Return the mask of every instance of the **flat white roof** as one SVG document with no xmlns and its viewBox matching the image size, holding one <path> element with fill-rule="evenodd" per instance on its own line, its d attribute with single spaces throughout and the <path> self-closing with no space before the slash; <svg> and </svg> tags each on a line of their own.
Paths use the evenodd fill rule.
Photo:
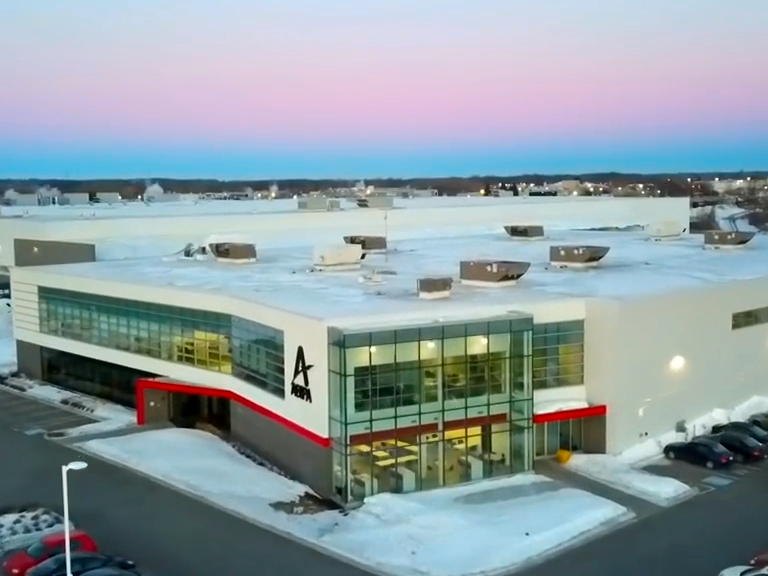
<svg viewBox="0 0 768 576">
<path fill-rule="evenodd" d="M 478 232 L 411 239 L 390 237 L 388 254 L 367 256 L 361 270 L 342 272 L 313 272 L 313 245 L 259 249 L 257 263 L 237 264 L 215 261 L 195 261 L 155 257 L 44 267 L 41 272 L 135 285 L 140 292 L 142 286 L 174 288 L 193 294 L 224 294 L 302 315 L 329 320 L 376 316 L 432 315 L 437 316 L 470 316 L 473 308 L 504 307 L 514 309 L 516 305 L 586 297 L 629 298 L 688 289 L 712 283 L 765 277 L 768 258 L 768 235 L 757 235 L 746 247 L 732 250 L 704 250 L 702 235 L 691 235 L 663 242 L 653 242 L 642 232 L 548 231 L 546 240 L 516 241 L 495 227 L 482 233 Z M 485 288 L 465 286 L 458 282 L 459 261 L 485 258 L 531 262 L 531 268 L 516 286 Z M 596 269 L 553 269 L 549 264 L 549 245 L 568 244 L 610 246 L 610 252 Z M 451 276 L 456 279 L 451 297 L 439 300 L 421 300 L 416 293 L 416 279 L 427 276 Z M 361 281 L 361 276 L 372 269 L 379 272 L 383 282 L 371 285 Z"/>
<path fill-rule="evenodd" d="M 90 205 L 12 206 L 0 206 L 0 218 L 23 218 L 30 221 L 41 222 L 98 219 L 143 219 L 197 216 L 201 217 L 258 214 L 273 214 L 299 212 L 297 198 L 270 200 L 261 199 L 247 200 L 191 200 L 148 203 L 137 201 L 110 204 L 102 203 Z M 499 205 L 573 202 L 582 200 L 609 202 L 615 200 L 610 197 L 518 197 L 443 196 L 406 198 L 393 197 L 394 209 L 424 209 L 450 207 Z M 354 198 L 338 198 L 342 211 L 377 210 L 369 208 L 358 208 Z M 304 211 L 310 213 L 318 211 Z"/>
</svg>

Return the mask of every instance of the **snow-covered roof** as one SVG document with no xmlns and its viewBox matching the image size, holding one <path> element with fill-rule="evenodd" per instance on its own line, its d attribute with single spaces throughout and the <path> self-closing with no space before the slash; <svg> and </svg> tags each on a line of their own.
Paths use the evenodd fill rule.
<svg viewBox="0 0 768 576">
<path fill-rule="evenodd" d="M 174 288 L 194 294 L 224 294 L 315 318 L 333 319 L 377 316 L 436 315 L 471 314 L 471 308 L 508 307 L 590 297 L 629 298 L 693 288 L 704 284 L 758 278 L 766 275 L 765 263 L 768 259 L 768 236 L 758 234 L 746 247 L 733 250 L 704 250 L 702 235 L 689 235 L 673 240 L 652 242 L 644 232 L 612 232 L 549 230 L 544 240 L 525 241 L 512 239 L 500 228 L 468 232 L 457 230 L 453 236 L 426 235 L 421 238 L 390 236 L 388 254 L 371 254 L 365 259 L 361 270 L 341 272 L 313 272 L 313 243 L 283 247 L 258 247 L 258 262 L 240 266 L 218 262 L 182 260 L 175 256 L 130 259 L 47 267 L 44 272 L 134 285 Z M 531 262 L 531 267 L 516 286 L 484 288 L 461 285 L 458 281 L 459 261 L 470 259 L 492 259 Z M 596 269 L 554 269 L 549 264 L 549 246 L 563 244 L 608 246 L 611 250 Z M 417 279 L 427 276 L 452 276 L 456 280 L 450 298 L 435 300 L 420 299 L 416 293 Z M 370 271 L 378 271 L 379 283 L 361 282 L 361 276 Z"/>
<path fill-rule="evenodd" d="M 51 206 L 4 206 L 0 208 L 0 217 L 22 217 L 34 221 L 61 221 L 97 219 L 143 219 L 191 216 L 205 217 L 227 215 L 268 214 L 299 212 L 297 199 L 253 200 L 215 200 L 195 199 L 191 198 L 180 201 L 145 203 L 137 201 L 127 203 Z M 473 195 L 474 196 L 394 198 L 394 209 L 424 209 L 446 207 L 466 207 L 494 205 L 504 205 L 525 203 L 556 202 L 572 202 L 573 198 L 539 198 L 515 197 L 489 198 Z M 341 198 L 341 209 L 354 211 L 367 210 L 356 205 L 354 198 Z M 609 202 L 609 198 L 596 198 L 592 201 Z"/>
</svg>

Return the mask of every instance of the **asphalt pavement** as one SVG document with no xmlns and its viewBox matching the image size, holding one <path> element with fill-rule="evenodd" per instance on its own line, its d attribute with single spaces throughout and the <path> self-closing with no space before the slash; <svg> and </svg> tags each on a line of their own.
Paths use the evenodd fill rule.
<svg viewBox="0 0 768 576">
<path fill-rule="evenodd" d="M 251 576 L 264 573 L 273 576 L 368 576 L 366 572 L 286 538 L 260 528 L 129 471 L 84 455 L 31 431 L 48 428 L 66 417 L 53 407 L 45 411 L 0 395 L 0 459 L 5 467 L 0 479 L 0 506 L 32 502 L 61 509 L 60 465 L 75 459 L 85 459 L 90 466 L 84 471 L 70 473 L 70 503 L 74 522 L 91 532 L 106 550 L 135 559 L 148 576 L 210 576 L 216 574 Z M 626 576 L 716 575 L 722 568 L 747 562 L 754 554 L 768 550 L 768 535 L 761 528 L 768 513 L 768 465 L 754 468 L 736 480 L 670 508 L 649 515 L 604 536 L 519 573 L 523 576 L 600 576 L 607 574 Z M 674 475 L 709 473 L 680 468 Z"/>
<path fill-rule="evenodd" d="M 768 551 L 768 533 L 762 527 L 768 515 L 768 468 L 761 467 L 729 484 L 702 494 L 659 513 L 648 516 L 573 550 L 520 573 L 524 576 L 592 576 L 614 575 L 627 576 L 679 576 L 683 575 L 716 576 L 724 567 L 745 564 L 758 552 Z"/>
<path fill-rule="evenodd" d="M 60 466 L 72 460 L 86 460 L 89 466 L 85 471 L 70 472 L 70 507 L 73 521 L 91 533 L 105 550 L 132 558 L 150 576 L 253 576 L 258 573 L 273 576 L 302 576 L 310 573 L 319 576 L 363 576 L 367 573 L 285 538 L 255 526 L 121 468 L 88 457 L 61 444 L 47 440 L 41 435 L 29 435 L 17 430 L 4 411 L 0 398 L 0 460 L 3 464 L 3 473 L 0 477 L 0 505 L 35 502 L 61 509 Z"/>
</svg>

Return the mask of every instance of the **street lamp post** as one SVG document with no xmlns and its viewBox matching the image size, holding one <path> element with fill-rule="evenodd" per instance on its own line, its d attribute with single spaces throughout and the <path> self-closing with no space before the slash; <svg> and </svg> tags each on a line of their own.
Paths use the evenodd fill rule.
<svg viewBox="0 0 768 576">
<path fill-rule="evenodd" d="M 67 475 L 70 470 L 77 471 L 87 468 L 87 463 L 82 461 L 74 461 L 61 467 L 62 481 L 64 524 L 65 548 L 66 576 L 72 576 L 71 567 L 70 525 L 69 512 L 68 483 Z"/>
</svg>

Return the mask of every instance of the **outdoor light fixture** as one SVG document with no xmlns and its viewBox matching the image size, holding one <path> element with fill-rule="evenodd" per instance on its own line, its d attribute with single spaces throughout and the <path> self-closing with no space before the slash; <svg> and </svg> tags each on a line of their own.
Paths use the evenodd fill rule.
<svg viewBox="0 0 768 576">
<path fill-rule="evenodd" d="M 70 523 L 69 516 L 69 504 L 67 474 L 70 471 L 79 471 L 87 468 L 88 464 L 82 461 L 74 461 L 61 467 L 63 502 L 64 522 L 65 550 L 65 554 L 66 576 L 72 576 L 71 567 Z"/>
<path fill-rule="evenodd" d="M 669 366 L 672 371 L 678 372 L 682 370 L 686 365 L 686 361 L 684 357 L 679 355 L 675 355 L 670 361 Z"/>
</svg>

